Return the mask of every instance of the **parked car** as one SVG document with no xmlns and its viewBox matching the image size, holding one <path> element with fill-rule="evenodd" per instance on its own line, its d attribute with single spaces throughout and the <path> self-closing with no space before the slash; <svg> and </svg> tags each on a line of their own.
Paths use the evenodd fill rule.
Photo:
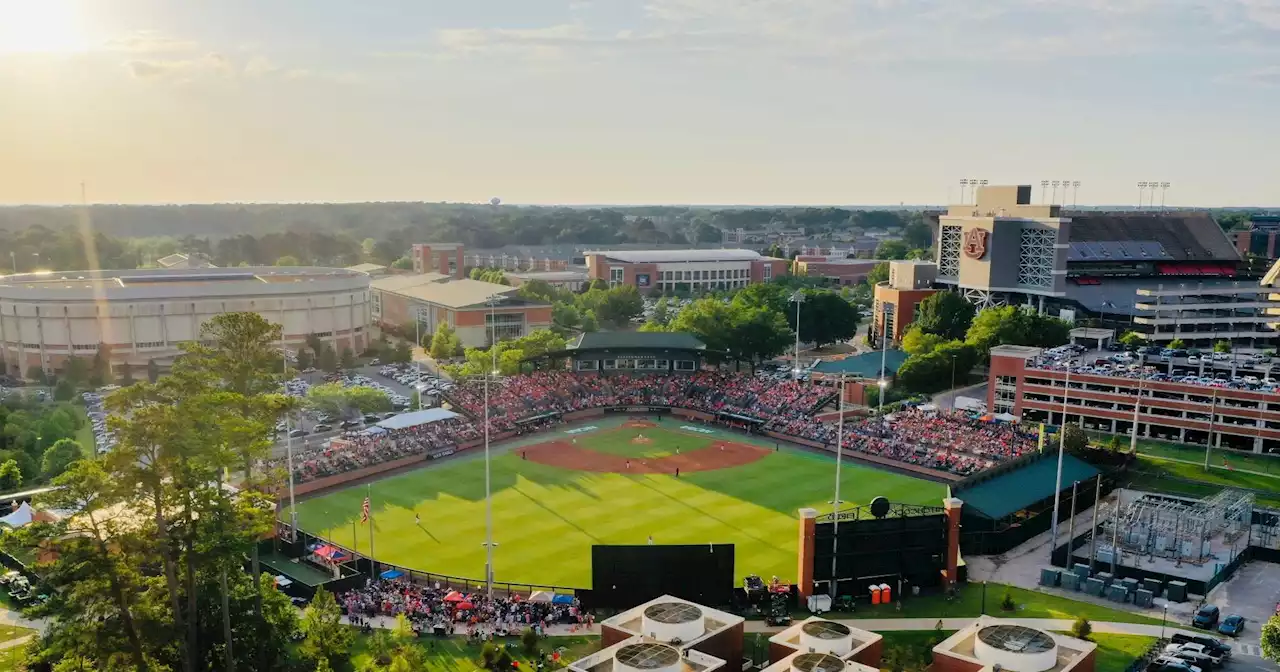
<svg viewBox="0 0 1280 672">
<path fill-rule="evenodd" d="M 321 423 L 314 426 L 313 430 L 317 433 L 322 433 L 332 431 L 332 427 L 330 425 Z"/>
<path fill-rule="evenodd" d="M 305 430 L 301 429 L 295 429 L 289 432 L 288 436 L 292 438 L 300 438 L 305 436 L 306 434 Z"/>
<path fill-rule="evenodd" d="M 1197 628 L 1206 629 L 1211 629 L 1216 625 L 1219 619 L 1220 612 L 1217 606 L 1205 604 L 1198 609 L 1195 613 L 1192 620 L 1192 626 Z"/>
<path fill-rule="evenodd" d="M 1171 642 L 1180 644 L 1185 643 L 1196 643 L 1204 646 L 1218 655 L 1225 658 L 1231 656 L 1232 649 L 1231 646 L 1212 636 L 1178 632 L 1172 635 Z"/>
<path fill-rule="evenodd" d="M 1244 617 L 1237 614 L 1232 614 L 1223 619 L 1218 628 L 1218 632 L 1222 634 L 1234 637 L 1238 637 L 1243 632 L 1245 620 Z"/>
<path fill-rule="evenodd" d="M 1184 660 L 1170 656 L 1161 656 L 1156 659 L 1148 669 L 1151 672 L 1209 672 Z"/>
<path fill-rule="evenodd" d="M 1164 655 L 1170 656 L 1181 659 L 1207 670 L 1222 664 L 1222 657 L 1215 658 L 1205 653 L 1201 645 L 1190 643 L 1185 644 L 1168 644 L 1164 649 Z"/>
</svg>

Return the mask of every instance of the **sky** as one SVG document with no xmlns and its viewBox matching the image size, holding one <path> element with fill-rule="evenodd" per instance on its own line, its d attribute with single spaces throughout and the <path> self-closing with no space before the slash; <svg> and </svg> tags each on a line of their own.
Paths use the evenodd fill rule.
<svg viewBox="0 0 1280 672">
<path fill-rule="evenodd" d="M 1180 206 L 1278 205 L 1280 197 L 1280 0 L 0 0 L 0 204 L 79 203 L 83 182 L 90 203 L 437 201 L 557 204 L 936 204 L 959 201 L 962 178 L 1037 185 L 1048 178 L 1081 182 L 1071 197 L 1083 205 L 1136 204 L 1140 181 L 1168 181 L 1167 203 Z"/>
</svg>

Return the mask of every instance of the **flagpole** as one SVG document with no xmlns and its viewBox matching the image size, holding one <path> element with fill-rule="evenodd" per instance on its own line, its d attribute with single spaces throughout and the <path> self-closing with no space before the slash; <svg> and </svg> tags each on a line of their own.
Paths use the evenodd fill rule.
<svg viewBox="0 0 1280 672">
<path fill-rule="evenodd" d="M 371 498 L 371 483 L 367 485 L 367 498 L 370 502 L 369 511 L 370 537 L 370 559 L 374 577 L 375 579 L 377 575 L 377 569 L 374 546 L 374 532 L 375 522 L 373 514 L 373 508 Z"/>
</svg>

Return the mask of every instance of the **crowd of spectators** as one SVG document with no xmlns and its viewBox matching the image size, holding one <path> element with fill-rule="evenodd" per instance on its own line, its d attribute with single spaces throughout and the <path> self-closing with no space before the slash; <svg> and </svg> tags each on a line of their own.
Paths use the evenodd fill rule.
<svg viewBox="0 0 1280 672">
<path fill-rule="evenodd" d="M 1037 450 L 1036 434 L 1022 431 L 1018 426 L 976 418 L 965 412 L 908 408 L 894 413 L 885 418 L 866 418 L 845 424 L 843 445 L 847 449 L 961 475 L 968 475 Z M 837 426 L 833 423 L 812 423 L 800 436 L 833 445 L 837 439 Z"/>
<path fill-rule="evenodd" d="M 342 473 L 417 454 L 425 454 L 450 449 L 480 436 L 480 428 L 463 418 L 453 418 L 407 428 L 374 433 L 364 430 L 345 433 L 340 439 L 317 446 L 308 446 L 294 452 L 294 481 L 300 483 L 336 474 Z M 274 461 L 272 466 L 285 467 L 285 457 Z"/>
<path fill-rule="evenodd" d="M 521 420 L 542 415 L 613 406 L 672 406 L 712 413 L 728 413 L 761 420 L 765 429 L 780 428 L 809 417 L 834 396 L 834 388 L 805 382 L 782 381 L 731 372 L 703 371 L 686 375 L 623 374 L 603 375 L 545 371 L 509 377 L 491 385 L 489 392 L 491 432 L 511 431 Z M 482 418 L 485 404 L 484 383 L 473 381 L 455 388 L 448 397 L 473 417 Z"/>
<path fill-rule="evenodd" d="M 481 593 L 461 594 L 439 585 L 427 586 L 396 579 L 371 581 L 365 587 L 349 591 L 339 596 L 340 606 L 353 624 L 359 624 L 372 617 L 405 615 L 419 632 L 443 628 L 452 635 L 459 626 L 466 627 L 468 634 L 490 634 L 498 636 L 517 634 L 527 628 L 532 628 L 541 635 L 545 627 L 556 624 L 577 624 L 586 622 L 590 617 L 582 613 L 576 597 L 569 605 L 530 601 L 520 597 L 500 596 L 488 597 Z"/>
</svg>

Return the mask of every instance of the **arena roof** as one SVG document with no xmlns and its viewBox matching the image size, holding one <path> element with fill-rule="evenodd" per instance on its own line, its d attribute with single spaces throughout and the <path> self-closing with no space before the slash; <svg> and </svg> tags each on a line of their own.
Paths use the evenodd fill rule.
<svg viewBox="0 0 1280 672">
<path fill-rule="evenodd" d="M 457 413 L 442 408 L 431 408 L 412 412 L 399 414 L 375 424 L 386 429 L 402 429 L 459 417 Z"/>
<path fill-rule="evenodd" d="M 1239 254 L 1214 219 L 1207 213 L 1112 213 L 1072 212 L 1069 237 L 1068 262 L 1154 261 L 1239 261 Z"/>
<path fill-rule="evenodd" d="M 1023 509 L 1054 495 L 1057 465 L 1056 452 L 1046 451 L 1038 460 L 985 480 L 980 480 L 970 487 L 957 487 L 953 494 L 964 502 L 964 506 L 992 519 L 999 519 Z M 1063 488 L 1068 490 L 1073 482 L 1086 480 L 1096 476 L 1099 470 L 1074 456 L 1064 454 L 1062 477 Z M 1053 441 L 1046 439 L 1047 444 Z"/>
<path fill-rule="evenodd" d="M 403 275 L 396 275 L 374 279 L 369 285 L 374 289 L 398 293 L 406 289 L 425 284 L 447 280 L 452 277 L 444 274 L 430 272 L 421 274 Z"/>
<path fill-rule="evenodd" d="M 184 298 L 205 298 L 276 294 L 293 294 L 340 289 L 357 289 L 367 286 L 369 276 L 342 269 L 315 267 L 241 267 L 226 269 L 205 267 L 200 268 L 137 269 L 24 273 L 0 277 L 0 298 L 19 300 L 138 300 Z"/>
<path fill-rule="evenodd" d="M 506 295 L 516 292 L 517 288 L 500 284 L 468 279 L 461 279 L 447 282 L 429 283 L 407 288 L 395 293 L 409 298 L 450 308 L 465 308 L 485 304 L 490 297 L 497 296 L 505 300 L 499 303 L 511 304 Z M 521 303 L 539 305 L 536 301 L 521 301 Z"/>
<path fill-rule="evenodd" d="M 590 251 L 584 252 L 584 256 L 599 255 L 615 260 L 628 263 L 696 262 L 754 261 L 767 258 L 755 251 L 743 249 L 687 249 L 685 250 L 648 250 Z"/>
<path fill-rule="evenodd" d="M 593 332 L 580 335 L 578 339 L 567 346 L 568 350 L 608 349 L 665 349 L 706 350 L 706 345 L 691 333 L 677 332 Z"/>
</svg>

